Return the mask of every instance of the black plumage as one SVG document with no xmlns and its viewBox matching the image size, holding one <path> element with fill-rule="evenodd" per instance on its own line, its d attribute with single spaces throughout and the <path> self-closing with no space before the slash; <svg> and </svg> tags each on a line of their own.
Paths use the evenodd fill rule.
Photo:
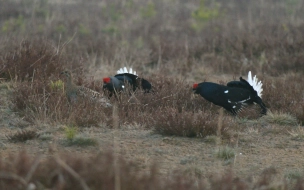
<svg viewBox="0 0 304 190">
<path fill-rule="evenodd" d="M 151 83 L 145 79 L 141 78 L 137 76 L 135 70 L 133 73 L 131 68 L 129 71 L 125 68 L 123 70 L 121 67 L 121 69 L 117 71 L 119 73 L 112 77 L 107 77 L 103 79 L 104 84 L 103 87 L 104 89 L 109 91 L 111 96 L 114 92 L 119 92 L 123 90 L 128 86 L 134 91 L 139 88 L 143 90 L 144 90 L 145 93 L 147 93 L 151 91 L 152 87 Z"/>
<path fill-rule="evenodd" d="M 232 81 L 227 84 L 227 86 L 214 83 L 210 82 L 203 82 L 198 84 L 194 84 L 193 87 L 194 93 L 199 94 L 207 100 L 215 104 L 224 108 L 228 111 L 235 115 L 246 105 L 255 103 L 259 105 L 262 109 L 261 114 L 267 114 L 267 109 L 261 98 L 258 94 L 260 94 L 254 89 L 255 88 L 240 76 L 240 81 Z M 258 88 L 258 90 L 262 91 L 261 86 Z M 250 75 L 251 77 L 251 72 Z"/>
</svg>

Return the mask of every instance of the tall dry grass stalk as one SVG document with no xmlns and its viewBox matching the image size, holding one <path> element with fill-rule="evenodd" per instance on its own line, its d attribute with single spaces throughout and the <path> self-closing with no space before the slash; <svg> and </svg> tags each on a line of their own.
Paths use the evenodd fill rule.
<svg viewBox="0 0 304 190">
<path fill-rule="evenodd" d="M 115 181 L 115 190 L 120 190 L 121 188 L 121 179 L 120 175 L 121 175 L 119 162 L 120 148 L 120 140 L 119 121 L 119 111 L 116 104 L 114 104 L 113 107 L 113 115 L 112 113 L 113 121 L 113 129 L 114 127 L 113 138 L 114 159 L 114 163 Z"/>
</svg>

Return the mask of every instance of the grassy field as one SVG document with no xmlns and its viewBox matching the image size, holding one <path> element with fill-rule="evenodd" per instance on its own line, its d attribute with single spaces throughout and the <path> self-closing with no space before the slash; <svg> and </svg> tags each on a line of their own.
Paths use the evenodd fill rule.
<svg viewBox="0 0 304 190">
<path fill-rule="evenodd" d="M 130 0 L 72 0 L 68 1 L 28 0 L 0 1 L 0 189 L 160 189 L 240 189 L 304 189 L 304 127 L 304 2 L 300 0 L 270 0 L 266 1 L 248 0 L 152 0 L 148 1 Z M 263 101 L 268 109 L 268 114 L 261 117 L 259 107 L 255 105 L 247 107 L 236 117 L 192 93 L 192 83 L 208 81 L 224 84 L 241 76 L 246 77 L 249 70 L 263 81 Z M 64 90 L 64 78 L 60 76 L 60 71 L 71 70 L 76 84 L 85 86 L 106 95 L 102 88 L 102 78 L 115 75 L 117 70 L 122 66 L 132 67 L 139 75 L 153 83 L 153 93 L 144 93 L 139 89 L 131 95 L 124 93 L 110 99 L 114 107 L 106 108 L 84 100 L 72 105 L 68 103 Z"/>
</svg>

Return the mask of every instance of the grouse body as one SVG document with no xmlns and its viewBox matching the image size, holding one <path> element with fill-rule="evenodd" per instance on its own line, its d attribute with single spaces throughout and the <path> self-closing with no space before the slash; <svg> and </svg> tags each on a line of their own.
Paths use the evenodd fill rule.
<svg viewBox="0 0 304 190">
<path fill-rule="evenodd" d="M 76 103 L 79 97 L 80 98 L 86 98 L 90 100 L 91 101 L 95 101 L 101 103 L 101 105 L 105 106 L 106 107 L 110 107 L 111 105 L 108 99 L 98 92 L 95 91 L 90 89 L 83 86 L 77 86 L 77 85 L 73 83 L 73 79 L 72 75 L 70 71 L 64 71 L 60 73 L 66 77 L 65 89 L 67 98 L 70 103 Z"/>
<path fill-rule="evenodd" d="M 241 77 L 240 76 L 240 81 L 232 81 L 226 84 L 227 86 L 214 83 L 210 82 L 203 82 L 198 84 L 194 84 L 193 87 L 194 93 L 199 94 L 207 100 L 215 104 L 224 108 L 228 111 L 235 115 L 246 105 L 255 103 L 259 105 L 262 109 L 261 114 L 267 114 L 267 109 L 261 98 L 262 87 L 262 83 L 257 81 L 256 75 L 252 80 L 251 73 L 250 71 L 248 74 L 248 82 Z"/>
<path fill-rule="evenodd" d="M 124 68 L 120 68 L 117 72 L 118 73 L 114 76 L 103 78 L 104 85 L 103 86 L 104 89 L 109 91 L 110 93 L 110 95 L 115 92 L 119 92 L 123 90 L 128 86 L 134 91 L 139 88 L 143 89 L 145 91 L 144 92 L 148 93 L 151 90 L 152 86 L 150 82 L 145 79 L 141 78 L 138 77 L 135 70 L 134 72 L 131 67 L 129 70 L 128 72 L 128 70 L 125 66 Z"/>
</svg>

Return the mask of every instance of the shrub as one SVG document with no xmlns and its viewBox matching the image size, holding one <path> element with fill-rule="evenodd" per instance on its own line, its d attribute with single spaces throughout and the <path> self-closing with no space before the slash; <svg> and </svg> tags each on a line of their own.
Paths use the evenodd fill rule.
<svg viewBox="0 0 304 190">
<path fill-rule="evenodd" d="M 26 120 L 34 124 L 37 121 L 45 121 L 51 123 L 60 123 L 69 125 L 73 125 L 82 127 L 87 126 L 97 126 L 102 123 L 107 123 L 108 116 L 111 116 L 111 111 L 93 102 L 88 101 L 80 99 L 77 102 L 77 104 L 69 104 L 65 95 L 62 90 L 54 89 L 40 81 L 35 81 L 31 82 L 24 82 L 17 85 L 14 93 L 12 97 L 13 109 L 19 113 Z"/>
<path fill-rule="evenodd" d="M 216 157 L 224 160 L 228 160 L 232 158 L 234 158 L 235 154 L 235 151 L 231 148 L 227 146 L 223 147 L 220 147 L 216 152 Z"/>
<path fill-rule="evenodd" d="M 69 146 L 82 146 L 80 147 L 89 146 L 96 146 L 98 144 L 97 140 L 93 138 L 80 136 L 77 136 L 71 139 L 66 139 L 68 140 L 64 141 L 64 145 Z"/>
<path fill-rule="evenodd" d="M 29 81 L 38 80 L 42 81 L 48 80 L 55 77 L 53 76 L 58 76 L 63 69 L 65 61 L 61 56 L 61 52 L 49 45 L 47 41 L 41 40 L 37 40 L 30 41 L 26 40 L 22 42 L 20 47 L 14 47 L 9 51 L 0 59 L 0 77 L 8 80 Z"/>
<path fill-rule="evenodd" d="M 270 80 L 264 80 L 263 90 L 263 100 L 268 108 L 274 112 L 285 113 L 291 115 L 290 117 L 295 116 L 302 123 L 304 116 L 302 90 L 302 80 L 303 80 L 301 75 L 288 75 L 288 76 L 277 78 Z M 293 118 L 292 124 L 295 125 L 295 121 Z M 290 119 L 286 120 L 290 122 Z"/>
<path fill-rule="evenodd" d="M 269 123 L 281 125 L 290 126 L 297 126 L 298 124 L 298 123 L 297 119 L 293 116 L 289 114 L 279 113 L 274 113 L 270 112 L 268 113 L 260 119 L 263 121 Z"/>
<path fill-rule="evenodd" d="M 172 135 L 188 137 L 203 137 L 211 135 L 216 135 L 218 129 L 217 127 L 219 119 L 223 119 L 226 120 L 226 118 L 219 118 L 211 113 L 201 111 L 196 113 L 188 111 L 183 111 L 179 112 L 176 108 L 161 108 L 156 111 L 153 119 L 151 122 L 156 132 L 166 135 Z M 231 125 L 230 121 L 226 121 L 224 126 L 221 129 L 221 134 L 228 135 L 227 131 Z"/>
<path fill-rule="evenodd" d="M 289 180 L 295 180 L 303 178 L 303 172 L 301 170 L 297 169 L 298 170 L 291 170 L 286 172 L 284 176 L 286 178 Z"/>
<path fill-rule="evenodd" d="M 12 142 L 24 142 L 28 140 L 33 140 L 31 139 L 38 138 L 39 136 L 39 135 L 36 131 L 30 130 L 23 130 L 19 131 L 14 134 L 10 134 L 6 135 L 7 139 Z"/>
<path fill-rule="evenodd" d="M 68 141 L 69 140 L 73 140 L 77 134 L 78 132 L 78 128 L 76 127 L 72 127 L 74 126 L 68 127 L 66 125 L 65 130 L 65 135 Z"/>
<path fill-rule="evenodd" d="M 302 141 L 304 140 L 304 128 L 299 126 L 298 128 L 297 126 L 297 128 L 290 131 L 287 132 L 292 136 L 292 138 L 293 140 Z"/>
</svg>

